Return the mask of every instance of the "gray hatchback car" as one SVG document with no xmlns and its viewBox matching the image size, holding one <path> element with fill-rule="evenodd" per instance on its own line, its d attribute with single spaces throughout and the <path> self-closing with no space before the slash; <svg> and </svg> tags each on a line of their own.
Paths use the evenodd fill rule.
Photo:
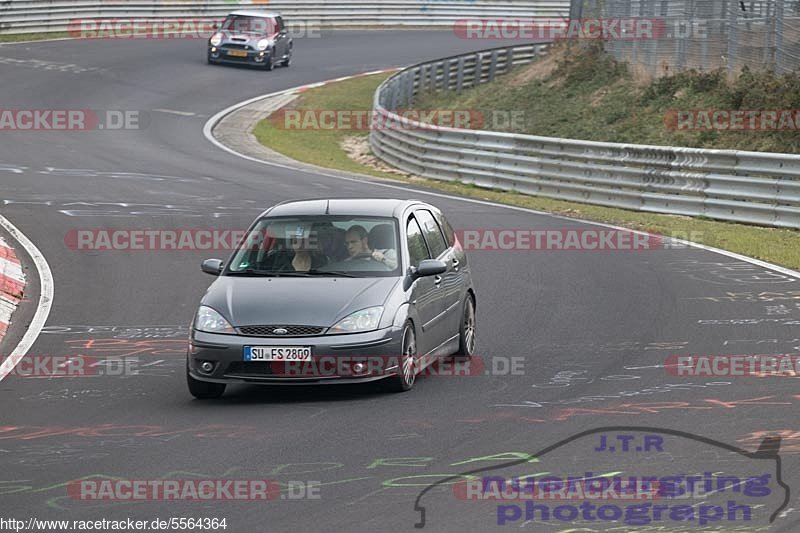
<svg viewBox="0 0 800 533">
<path fill-rule="evenodd" d="M 210 38 L 207 45 L 207 63 L 212 64 L 224 63 L 256 66 L 268 71 L 272 70 L 275 65 L 290 67 L 293 50 L 293 41 L 280 14 L 258 11 L 236 11 L 229 14 L 219 28 Z"/>
<path fill-rule="evenodd" d="M 383 380 L 395 391 L 411 390 L 417 375 L 438 358 L 454 354 L 470 358 L 475 352 L 476 298 L 467 258 L 452 227 L 438 208 L 420 201 L 385 199 L 323 199 L 287 202 L 272 207 L 258 217 L 227 262 L 214 258 L 203 261 L 202 271 L 218 276 L 206 293 L 192 322 L 187 362 L 187 379 L 190 392 L 199 399 L 221 397 L 228 383 L 292 384 L 354 383 Z"/>
</svg>

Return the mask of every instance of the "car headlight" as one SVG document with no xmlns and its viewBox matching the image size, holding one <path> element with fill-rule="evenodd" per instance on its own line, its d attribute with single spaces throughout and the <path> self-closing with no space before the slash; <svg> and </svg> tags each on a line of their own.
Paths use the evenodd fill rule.
<svg viewBox="0 0 800 533">
<path fill-rule="evenodd" d="M 341 320 L 331 327 L 328 333 L 342 333 L 363 332 L 377 329 L 383 312 L 383 306 L 370 307 L 372 308 L 363 309 L 353 313 Z"/>
<path fill-rule="evenodd" d="M 271 41 L 268 39 L 263 39 L 259 41 L 258 42 L 256 46 L 259 51 L 263 51 L 265 50 L 271 45 Z"/>
<path fill-rule="evenodd" d="M 213 35 L 210 40 L 210 44 L 213 46 L 219 46 L 222 41 L 223 35 L 223 34 L 218 32 Z"/>
<path fill-rule="evenodd" d="M 236 332 L 229 322 L 216 311 L 210 307 L 204 306 L 200 306 L 195 319 L 195 329 L 199 331 L 214 333 L 235 334 Z"/>
</svg>

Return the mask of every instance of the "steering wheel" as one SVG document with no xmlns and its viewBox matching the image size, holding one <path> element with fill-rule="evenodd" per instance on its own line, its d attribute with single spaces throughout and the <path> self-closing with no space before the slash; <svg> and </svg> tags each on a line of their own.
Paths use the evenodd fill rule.
<svg viewBox="0 0 800 533">
<path fill-rule="evenodd" d="M 374 259 L 371 252 L 361 252 L 350 258 L 352 260 L 360 259 L 364 260 L 368 259 L 370 260 L 374 260 Z"/>
</svg>

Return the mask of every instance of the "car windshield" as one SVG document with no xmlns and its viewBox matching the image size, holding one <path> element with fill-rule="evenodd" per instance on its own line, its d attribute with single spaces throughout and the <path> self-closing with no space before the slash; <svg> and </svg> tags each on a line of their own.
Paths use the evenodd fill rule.
<svg viewBox="0 0 800 533">
<path fill-rule="evenodd" d="M 397 223 L 394 219 L 385 217 L 339 216 L 324 215 L 320 216 L 277 217 L 261 219 L 257 222 L 234 253 L 225 274 L 245 276 L 281 276 L 304 277 L 325 276 L 334 277 L 383 277 L 398 276 L 401 271 Z"/>
<path fill-rule="evenodd" d="M 230 16 L 224 21 L 221 29 L 236 33 L 257 33 L 263 35 L 267 35 L 275 33 L 276 24 L 274 20 L 270 18 L 266 18 L 243 16 Z"/>
</svg>

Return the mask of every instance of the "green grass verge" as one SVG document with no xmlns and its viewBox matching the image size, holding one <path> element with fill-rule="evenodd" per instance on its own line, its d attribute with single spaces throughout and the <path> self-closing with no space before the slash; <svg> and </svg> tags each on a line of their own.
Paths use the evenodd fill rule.
<svg viewBox="0 0 800 533">
<path fill-rule="evenodd" d="M 30 41 L 52 39 L 71 37 L 71 35 L 67 32 L 51 32 L 49 33 L 40 33 L 18 34 L 0 34 L 0 43 L 9 42 Z"/>
<path fill-rule="evenodd" d="M 795 114 L 787 115 L 791 122 L 775 123 L 789 129 L 779 131 L 735 131 L 710 128 L 710 122 L 704 130 L 685 128 L 686 120 L 678 121 L 679 113 L 695 110 L 800 110 L 800 72 L 782 75 L 745 70 L 735 79 L 728 79 L 726 71 L 698 72 L 692 70 L 656 79 L 636 75 L 630 67 L 605 54 L 599 46 L 584 48 L 562 44 L 553 49 L 550 57 L 515 69 L 508 75 L 460 93 L 440 92 L 423 94 L 414 105 L 420 109 L 466 109 L 482 111 L 486 124 L 476 127 L 536 135 L 609 142 L 792 153 L 800 154 L 800 124 L 794 124 Z M 492 120 L 498 110 L 507 113 L 517 112 L 521 119 L 512 128 L 506 121 Z M 700 114 L 691 123 L 701 126 Z M 754 123 L 758 129 L 762 122 L 757 116 Z M 743 125 L 750 124 L 746 114 Z"/>
<path fill-rule="evenodd" d="M 397 180 L 402 180 L 461 196 L 545 211 L 567 216 L 603 222 L 654 233 L 678 237 L 692 235 L 693 241 L 724 249 L 796 269 L 800 269 L 800 231 L 758 227 L 696 218 L 654 214 L 610 208 L 485 189 L 466 184 L 415 178 L 407 178 L 359 164 L 347 156 L 339 146 L 344 139 L 355 135 L 366 136 L 366 132 L 334 130 L 286 130 L 267 119 L 258 124 L 254 132 L 259 141 L 266 146 L 291 158 L 320 166 Z M 293 104 L 292 108 L 314 110 L 366 110 L 371 108 L 374 90 L 388 75 L 382 74 L 330 84 L 304 92 Z"/>
</svg>

